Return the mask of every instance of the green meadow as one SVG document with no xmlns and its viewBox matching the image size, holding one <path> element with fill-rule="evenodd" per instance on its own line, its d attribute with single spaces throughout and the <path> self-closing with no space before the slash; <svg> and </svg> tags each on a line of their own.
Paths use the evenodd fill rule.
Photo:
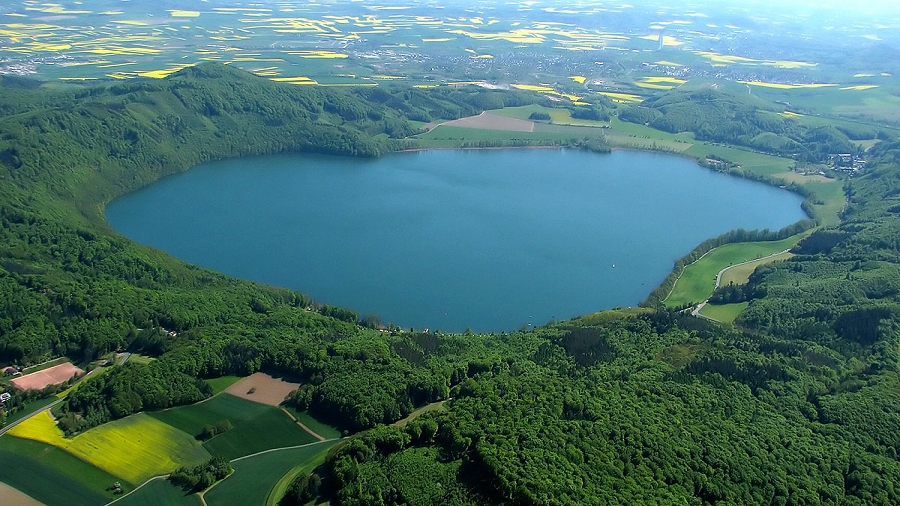
<svg viewBox="0 0 900 506">
<path fill-rule="evenodd" d="M 700 312 L 701 315 L 705 316 L 724 323 L 732 323 L 742 311 L 748 307 L 749 303 L 747 302 L 740 303 L 719 305 L 706 304 Z"/>
<path fill-rule="evenodd" d="M 159 478 L 150 481 L 127 496 L 116 502 L 116 506 L 200 506 L 203 504 L 200 498 L 197 494 L 187 494 L 180 488 L 175 486 L 165 479 Z"/>
<path fill-rule="evenodd" d="M 301 411 L 291 407 L 285 407 L 298 421 L 302 423 L 311 430 L 326 439 L 332 439 L 341 437 L 341 432 L 333 427 L 318 420 L 305 411 Z"/>
<path fill-rule="evenodd" d="M 191 405 L 150 413 L 152 417 L 194 436 L 199 435 L 205 425 L 213 425 L 224 420 L 230 421 L 233 427 L 224 433 L 217 435 L 202 444 L 211 455 L 222 455 L 232 459 L 274 448 L 299 445 L 317 441 L 313 437 L 292 421 L 288 415 L 278 408 L 250 401 L 222 392 L 206 401 Z"/>
<path fill-rule="evenodd" d="M 702 258 L 685 267 L 684 271 L 675 284 L 674 288 L 664 302 L 669 307 L 677 307 L 691 303 L 699 303 L 707 299 L 712 293 L 715 287 L 716 277 L 721 270 L 729 266 L 743 262 L 760 258 L 789 249 L 799 241 L 805 234 L 800 234 L 778 241 L 767 241 L 729 244 L 713 249 Z"/>
<path fill-rule="evenodd" d="M 274 497 L 273 487 L 287 474 L 293 470 L 306 467 L 309 463 L 322 460 L 329 450 L 338 441 L 326 441 L 312 444 L 299 448 L 272 451 L 232 462 L 234 473 L 213 487 L 203 495 L 208 506 L 257 506 L 266 504 L 270 494 Z"/>
<path fill-rule="evenodd" d="M 103 471 L 61 449 L 36 441 L 5 435 L 0 438 L 0 474 L 2 481 L 48 505 L 97 506 L 105 504 L 113 499 L 115 495 L 105 489 L 115 482 L 119 481 L 125 492 L 131 491 L 131 486 L 119 478 Z"/>
</svg>

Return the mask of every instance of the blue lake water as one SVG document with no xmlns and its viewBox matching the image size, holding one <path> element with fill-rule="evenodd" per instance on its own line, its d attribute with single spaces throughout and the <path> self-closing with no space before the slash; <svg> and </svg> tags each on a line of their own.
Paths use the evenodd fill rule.
<svg viewBox="0 0 900 506">
<path fill-rule="evenodd" d="M 604 154 L 558 149 L 513 149 L 505 150 L 439 150 L 392 154 L 375 160 L 303 154 L 242 158 L 204 164 L 184 173 L 164 179 L 112 202 L 105 211 L 109 222 L 118 231 L 136 241 L 162 249 L 183 260 L 231 275 L 300 291 L 322 302 L 352 308 L 362 315 L 372 313 L 403 328 L 489 331 L 510 330 L 614 307 L 637 305 L 669 273 L 675 261 L 702 241 L 733 229 L 778 229 L 804 218 L 799 196 L 771 186 L 710 171 L 686 159 L 657 153 L 622 151 Z"/>
</svg>

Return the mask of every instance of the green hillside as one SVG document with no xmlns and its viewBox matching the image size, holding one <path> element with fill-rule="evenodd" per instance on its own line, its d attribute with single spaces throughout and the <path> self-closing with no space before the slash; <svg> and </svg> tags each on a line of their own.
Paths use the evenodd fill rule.
<svg viewBox="0 0 900 506">
<path fill-rule="evenodd" d="M 84 383 L 54 411 L 69 435 L 133 413 L 195 403 L 214 394 L 206 379 L 273 369 L 304 380 L 288 403 L 356 437 L 334 448 L 323 467 L 297 475 L 286 501 L 334 500 L 336 504 L 900 504 L 900 393 L 898 378 L 900 331 L 900 144 L 886 139 L 870 148 L 865 174 L 847 181 L 848 206 L 838 224 L 821 228 L 799 242 L 791 259 L 756 270 L 743 290 L 748 308 L 727 328 L 662 307 L 653 296 L 642 310 L 613 311 L 516 333 L 452 334 L 376 330 L 363 326 L 354 311 L 317 304 L 304 294 L 234 279 L 184 263 L 115 234 L 103 220 L 103 206 L 114 197 L 209 159 L 297 151 L 373 156 L 409 146 L 413 120 L 449 119 L 493 108 L 546 102 L 532 95 L 470 87 L 345 89 L 278 84 L 217 64 L 187 68 L 163 80 L 47 90 L 3 79 L 0 95 L 0 362 L 27 364 L 65 355 L 82 362 L 124 348 L 155 359 L 122 365 Z M 768 132 L 805 145 L 821 132 L 821 147 L 848 135 L 832 126 L 786 124 L 776 109 L 712 90 L 684 88 L 632 107 L 637 122 L 699 136 L 730 132 L 727 141 L 743 145 Z M 192 428 L 217 416 L 201 404 L 153 415 L 178 428 Z M 739 231 L 708 242 L 783 238 L 807 228 L 808 223 L 777 233 Z M 247 452 L 255 436 L 227 439 L 219 450 L 234 456 Z M 387 427 L 425 404 L 445 400 L 444 409 L 425 412 L 402 427 Z M 290 462 L 272 456 L 272 486 L 303 462 Z M 92 503 L 103 493 L 79 481 L 79 502 Z M 209 492 L 212 500 L 228 489 L 228 478 Z M 44 463 L 31 459 L 35 475 Z M 265 495 L 257 486 L 246 497 Z"/>
</svg>

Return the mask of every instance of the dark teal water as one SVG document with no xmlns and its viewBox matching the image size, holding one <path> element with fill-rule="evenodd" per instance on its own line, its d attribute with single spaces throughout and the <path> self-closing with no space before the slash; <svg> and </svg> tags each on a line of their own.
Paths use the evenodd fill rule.
<svg viewBox="0 0 900 506">
<path fill-rule="evenodd" d="M 178 258 L 235 276 L 299 290 L 320 301 L 380 315 L 383 321 L 407 327 L 460 331 L 468 327 L 478 331 L 512 330 L 613 307 L 637 305 L 669 273 L 675 261 L 702 241 L 732 229 L 778 229 L 806 217 L 799 206 L 802 198 L 774 187 L 709 171 L 686 159 L 648 152 L 618 151 L 608 155 L 554 149 L 426 151 L 394 154 L 373 160 L 311 155 L 292 155 L 244 158 L 205 164 L 125 196 L 107 206 L 107 217 L 112 226 L 133 240 L 168 251 Z"/>
</svg>

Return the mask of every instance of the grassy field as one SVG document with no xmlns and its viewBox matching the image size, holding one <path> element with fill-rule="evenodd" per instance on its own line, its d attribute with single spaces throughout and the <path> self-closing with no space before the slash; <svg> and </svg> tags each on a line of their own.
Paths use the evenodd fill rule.
<svg viewBox="0 0 900 506">
<path fill-rule="evenodd" d="M 0 476 L 4 482 L 20 490 L 47 505 L 98 506 L 105 504 L 114 498 L 113 494 L 105 489 L 118 480 L 126 493 L 133 487 L 118 478 L 58 448 L 40 442 L 4 435 L 0 440 Z M 5 504 L 1 496 L 0 504 Z"/>
<path fill-rule="evenodd" d="M 301 411 L 289 406 L 285 406 L 286 409 L 308 428 L 326 439 L 341 438 L 341 432 L 335 428 L 319 421 L 304 411 Z"/>
<path fill-rule="evenodd" d="M 700 314 L 724 323 L 732 323 L 737 317 L 750 303 L 747 302 L 733 304 L 719 305 L 706 304 L 700 312 Z"/>
<path fill-rule="evenodd" d="M 188 434 L 195 436 L 200 433 L 204 425 L 210 425 L 227 419 L 233 424 L 232 429 L 205 442 L 204 447 L 213 455 L 223 455 L 231 459 L 273 448 L 306 444 L 316 440 L 291 420 L 285 413 L 278 408 L 239 398 L 230 394 L 222 393 L 204 402 L 157 412 L 153 412 L 148 415 Z"/>
<path fill-rule="evenodd" d="M 698 303 L 706 300 L 715 288 L 716 277 L 719 271 L 731 265 L 759 258 L 788 249 L 797 243 L 806 234 L 799 234 L 780 241 L 770 241 L 728 244 L 717 248 L 711 251 L 701 259 L 687 266 L 675 285 L 672 291 L 664 302 L 668 307 L 676 307 L 689 303 Z"/>
<path fill-rule="evenodd" d="M 210 506 L 257 506 L 265 504 L 273 489 L 285 475 L 295 469 L 304 467 L 310 463 L 323 458 L 329 449 L 339 441 L 327 441 L 298 448 L 274 451 L 233 462 L 234 473 L 204 494 L 206 503 Z"/>
<path fill-rule="evenodd" d="M 148 412 L 148 415 L 174 427 L 190 435 L 195 436 L 199 434 L 204 426 L 213 424 L 227 419 L 235 425 L 243 421 L 251 420 L 266 411 L 266 406 L 228 394 L 219 394 L 205 401 L 190 405 L 177 407 L 161 411 Z"/>
<path fill-rule="evenodd" d="M 532 113 L 546 113 L 551 117 L 550 123 L 558 125 L 568 125 L 590 127 L 596 128 L 609 126 L 609 122 L 601 121 L 588 120 L 572 118 L 569 109 L 548 107 L 533 104 L 533 105 L 514 107 L 508 107 L 491 112 L 502 115 L 524 120 L 529 120 Z"/>
<path fill-rule="evenodd" d="M 164 479 L 154 479 L 139 489 L 116 503 L 117 506 L 201 506 L 202 502 L 197 494 L 187 494 L 180 488 L 174 486 L 168 481 Z"/>
<path fill-rule="evenodd" d="M 550 127 L 554 125 L 536 125 L 534 132 L 509 131 L 480 129 L 451 126 L 440 126 L 415 137 L 421 147 L 426 148 L 457 147 L 464 143 L 490 142 L 539 141 L 555 141 L 562 142 L 572 139 L 574 135 L 570 132 L 556 130 L 550 131 L 539 131 L 539 127 Z"/>
<path fill-rule="evenodd" d="M 286 413 L 275 407 L 260 405 L 265 409 L 253 419 L 234 424 L 234 428 L 223 434 L 216 436 L 203 444 L 211 455 L 222 455 L 231 459 L 274 448 L 301 445 L 317 441 L 314 437 L 305 431 L 290 419 Z"/>
<path fill-rule="evenodd" d="M 139 484 L 153 476 L 165 474 L 183 465 L 196 465 L 211 457 L 195 439 L 187 434 L 144 414 L 134 415 L 99 426 L 73 438 L 65 438 L 47 411 L 43 412 L 9 430 L 10 435 L 42 442 L 59 448 L 129 483 Z"/>
<path fill-rule="evenodd" d="M 769 258 L 763 259 L 734 266 L 724 271 L 720 280 L 720 284 L 724 286 L 730 283 L 739 284 L 747 283 L 750 275 L 759 265 L 785 260 L 795 255 L 793 253 L 788 252 Z"/>
<path fill-rule="evenodd" d="M 218 394 L 243 378 L 239 376 L 222 376 L 222 377 L 203 380 L 207 383 L 213 388 L 214 394 Z"/>
</svg>

